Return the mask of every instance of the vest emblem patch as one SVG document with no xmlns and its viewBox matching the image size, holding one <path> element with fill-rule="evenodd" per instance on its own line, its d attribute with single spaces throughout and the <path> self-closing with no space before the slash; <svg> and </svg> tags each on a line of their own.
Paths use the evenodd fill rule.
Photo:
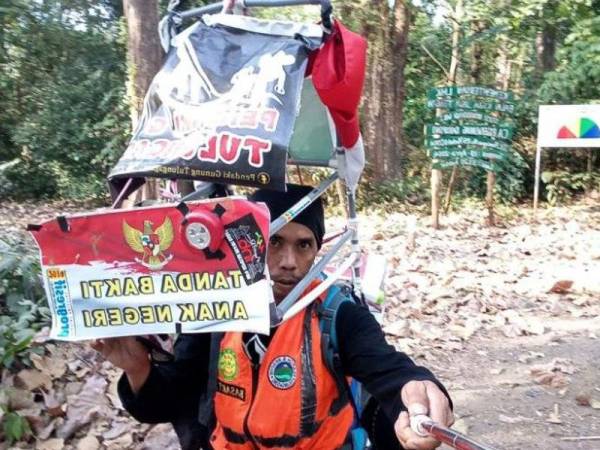
<svg viewBox="0 0 600 450">
<path fill-rule="evenodd" d="M 272 361 L 269 367 L 268 374 L 269 380 L 274 387 L 280 389 L 288 389 L 293 386 L 296 380 L 297 376 L 296 364 L 293 358 L 289 356 L 279 356 Z"/>
<path fill-rule="evenodd" d="M 237 356 L 234 350 L 227 348 L 220 351 L 218 366 L 219 376 L 223 379 L 227 381 L 232 381 L 237 377 L 239 369 L 237 360 Z"/>
</svg>

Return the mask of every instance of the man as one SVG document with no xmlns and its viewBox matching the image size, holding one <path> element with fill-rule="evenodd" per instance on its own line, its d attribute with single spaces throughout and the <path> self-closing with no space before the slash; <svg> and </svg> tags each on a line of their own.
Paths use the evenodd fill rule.
<svg viewBox="0 0 600 450">
<path fill-rule="evenodd" d="M 134 338 L 122 338 L 99 341 L 92 345 L 125 373 L 119 384 L 119 393 L 127 410 L 141 422 L 173 422 L 185 449 L 209 448 L 246 449 L 293 448 L 336 449 L 348 444 L 348 433 L 355 417 L 350 402 L 336 402 L 340 394 L 333 375 L 326 368 L 320 350 L 320 332 L 318 327 L 317 306 L 312 305 L 271 331 L 270 336 L 242 333 L 183 335 L 178 338 L 175 348 L 175 360 L 164 363 L 151 362 L 146 349 Z M 454 422 L 449 399 L 444 388 L 427 369 L 415 365 L 407 356 L 388 345 L 378 323 L 366 309 L 352 302 L 345 302 L 340 305 L 335 324 L 342 370 L 345 375 L 360 381 L 372 396 L 361 421 L 376 449 L 408 449 L 429 450 L 440 444 L 431 438 L 418 436 L 410 427 L 410 415 L 426 414 L 439 423 L 449 426 Z M 321 246 L 324 233 L 324 215 L 321 200 L 317 199 L 314 203 L 270 238 L 267 259 L 275 299 L 279 303 L 309 271 Z M 277 217 L 311 190 L 307 187 L 289 185 L 287 193 L 259 190 L 250 198 L 266 203 L 273 218 Z M 210 366 L 218 370 L 217 375 L 211 375 Z"/>
</svg>

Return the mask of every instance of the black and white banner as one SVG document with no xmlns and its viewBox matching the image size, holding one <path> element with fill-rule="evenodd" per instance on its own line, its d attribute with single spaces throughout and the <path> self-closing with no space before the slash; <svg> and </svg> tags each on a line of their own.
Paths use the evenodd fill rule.
<svg viewBox="0 0 600 450">
<path fill-rule="evenodd" d="M 124 154 L 108 176 L 112 180 L 133 177 L 157 177 L 194 179 L 225 183 L 285 189 L 285 168 L 288 149 L 299 104 L 301 89 L 311 43 L 319 43 L 314 29 L 303 29 L 309 35 L 299 40 L 298 33 L 285 30 L 288 36 L 272 35 L 272 23 L 244 17 L 209 16 L 178 35 L 162 69 L 156 76 L 146 96 L 141 120 Z"/>
</svg>

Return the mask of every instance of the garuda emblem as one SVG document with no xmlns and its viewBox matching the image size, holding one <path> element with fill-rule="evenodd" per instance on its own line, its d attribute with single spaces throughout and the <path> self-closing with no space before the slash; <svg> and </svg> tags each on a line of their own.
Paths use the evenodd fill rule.
<svg viewBox="0 0 600 450">
<path fill-rule="evenodd" d="M 123 221 L 123 234 L 128 245 L 136 252 L 141 254 L 141 258 L 136 257 L 135 261 L 152 270 L 160 270 L 173 258 L 173 254 L 165 255 L 165 251 L 171 246 L 174 236 L 173 227 L 170 219 L 167 217 L 159 227 L 153 230 L 153 223 L 147 219 L 144 222 L 143 232 L 131 226 L 125 221 Z"/>
</svg>

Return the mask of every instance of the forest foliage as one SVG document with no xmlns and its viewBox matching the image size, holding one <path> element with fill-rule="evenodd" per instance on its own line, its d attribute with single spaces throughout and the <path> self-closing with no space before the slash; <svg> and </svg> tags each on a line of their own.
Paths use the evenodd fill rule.
<svg viewBox="0 0 600 450">
<path fill-rule="evenodd" d="M 500 71 L 508 77 L 508 87 L 517 94 L 516 136 L 513 146 L 516 152 L 496 184 L 496 197 L 507 202 L 526 199 L 532 191 L 537 110 L 538 104 L 599 102 L 600 98 L 600 1 L 596 0 L 421 0 L 388 2 L 383 0 L 348 0 L 334 3 L 336 17 L 369 40 L 369 64 L 361 115 L 368 162 L 361 204 L 368 205 L 371 201 L 406 200 L 415 203 L 427 203 L 430 162 L 423 145 L 423 125 L 432 120 L 432 112 L 426 108 L 426 89 L 446 84 L 452 51 L 452 23 L 459 24 L 457 83 L 497 86 Z M 0 192 L 0 196 L 16 198 L 106 198 L 105 174 L 125 148 L 130 132 L 127 96 L 126 28 L 121 0 L 54 0 L 6 0 L 0 8 Z M 544 181 L 548 184 L 548 199 L 554 202 L 584 189 L 597 187 L 600 157 L 585 150 L 553 151 L 546 160 Z M 486 178 L 480 168 L 461 169 L 456 192 L 463 196 L 483 196 Z M 271 17 L 318 20 L 318 9 L 311 7 L 302 9 L 262 10 L 254 14 Z M 185 7 L 197 6 L 203 2 L 187 1 Z M 462 8 L 460 16 L 455 15 L 458 1 Z M 164 0 L 160 5 L 162 13 L 166 7 Z"/>
</svg>

